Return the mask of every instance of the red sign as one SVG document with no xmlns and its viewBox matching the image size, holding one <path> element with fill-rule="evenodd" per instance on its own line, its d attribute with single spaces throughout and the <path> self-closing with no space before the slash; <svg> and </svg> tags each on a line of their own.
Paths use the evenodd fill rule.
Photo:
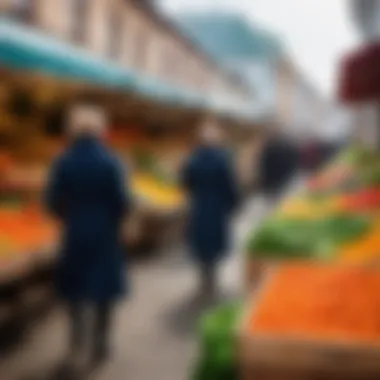
<svg viewBox="0 0 380 380">
<path fill-rule="evenodd" d="M 361 102 L 379 99 L 380 101 L 380 43 L 375 43 L 377 44 L 368 45 L 345 57 L 341 66 L 338 94 L 340 100 L 347 103 Z"/>
</svg>

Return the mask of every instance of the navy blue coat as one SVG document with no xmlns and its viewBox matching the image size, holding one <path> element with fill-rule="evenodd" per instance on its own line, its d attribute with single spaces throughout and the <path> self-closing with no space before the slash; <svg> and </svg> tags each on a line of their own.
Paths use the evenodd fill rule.
<svg viewBox="0 0 380 380">
<path fill-rule="evenodd" d="M 119 239 L 120 231 L 123 219 L 128 207 L 128 200 L 125 184 L 125 176 L 115 157 L 99 142 L 90 138 L 84 138 L 75 142 L 57 159 L 52 168 L 46 194 L 46 203 L 51 212 L 61 220 L 63 225 L 63 234 L 57 269 L 57 285 L 59 295 L 68 301 L 86 300 L 98 302 L 107 302 L 122 294 L 124 287 L 123 255 Z"/>
<path fill-rule="evenodd" d="M 214 263 L 222 257 L 224 252 L 228 251 L 230 230 L 229 225 L 231 214 L 235 207 L 237 202 L 237 189 L 232 169 L 227 152 L 220 148 L 204 147 L 199 147 L 193 152 L 185 166 L 183 173 L 183 184 L 189 195 L 190 201 L 190 210 L 188 230 L 188 234 L 189 244 L 193 254 L 198 261 L 205 263 Z"/>
</svg>

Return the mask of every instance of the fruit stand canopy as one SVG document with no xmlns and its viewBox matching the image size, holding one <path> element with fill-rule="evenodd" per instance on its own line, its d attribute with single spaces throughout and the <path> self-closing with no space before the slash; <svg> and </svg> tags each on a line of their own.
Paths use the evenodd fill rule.
<svg viewBox="0 0 380 380">
<path fill-rule="evenodd" d="M 253 118 L 248 105 L 229 99 L 222 102 L 195 92 L 169 85 L 146 75 L 142 75 L 90 54 L 83 49 L 73 46 L 41 33 L 31 28 L 5 18 L 0 18 L 0 65 L 11 69 L 42 72 L 52 75 L 61 79 L 67 79 L 78 80 L 118 90 L 132 91 L 153 100 L 179 106 L 209 109 L 234 116 L 246 118 Z"/>
</svg>

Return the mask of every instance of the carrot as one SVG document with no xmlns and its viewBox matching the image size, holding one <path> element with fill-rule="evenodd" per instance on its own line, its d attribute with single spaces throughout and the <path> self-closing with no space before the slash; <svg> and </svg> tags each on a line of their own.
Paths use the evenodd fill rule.
<svg viewBox="0 0 380 380">
<path fill-rule="evenodd" d="M 300 264 L 281 266 L 268 285 L 257 305 L 256 310 L 250 311 L 248 331 L 252 334 L 266 334 L 319 340 L 379 342 L 380 338 L 380 272 L 361 268 L 334 266 L 312 265 L 304 265 Z"/>
</svg>

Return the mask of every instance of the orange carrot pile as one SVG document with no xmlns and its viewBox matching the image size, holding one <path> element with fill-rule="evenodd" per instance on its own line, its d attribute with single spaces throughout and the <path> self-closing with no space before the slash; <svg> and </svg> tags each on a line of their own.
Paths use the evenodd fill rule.
<svg viewBox="0 0 380 380">
<path fill-rule="evenodd" d="M 306 339 L 321 339 L 329 341 L 335 341 L 380 342 L 380 272 L 362 268 L 300 264 L 283 266 L 275 273 L 262 294 L 256 306 L 250 311 L 248 331 L 253 334 L 288 337 Z"/>
</svg>

